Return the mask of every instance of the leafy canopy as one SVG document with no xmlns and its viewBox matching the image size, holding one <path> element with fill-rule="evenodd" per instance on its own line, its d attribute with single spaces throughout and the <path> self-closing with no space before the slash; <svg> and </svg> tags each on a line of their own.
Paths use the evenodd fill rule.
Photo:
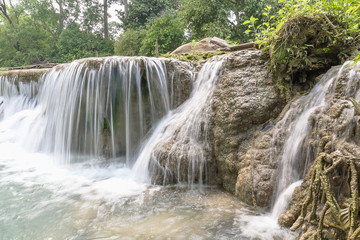
<svg viewBox="0 0 360 240">
<path fill-rule="evenodd" d="M 148 26 L 148 29 L 144 38 L 142 42 L 142 45 L 140 50 L 140 54 L 148 56 L 155 56 L 155 45 L 157 40 L 158 46 L 159 54 L 163 54 L 173 50 L 183 43 L 184 37 L 184 29 L 180 21 L 177 17 L 172 14 L 167 14 L 155 20 L 153 24 Z"/>
</svg>

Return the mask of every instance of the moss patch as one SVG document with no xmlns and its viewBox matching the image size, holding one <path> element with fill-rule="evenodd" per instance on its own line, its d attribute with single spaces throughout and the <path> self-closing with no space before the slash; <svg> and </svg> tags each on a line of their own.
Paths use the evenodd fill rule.
<svg viewBox="0 0 360 240">
<path fill-rule="evenodd" d="M 190 53 L 178 54 L 172 54 L 168 53 L 161 56 L 167 58 L 173 58 L 178 59 L 183 61 L 192 62 L 197 62 L 201 60 L 205 60 L 217 55 L 222 55 L 230 53 L 228 52 L 220 51 L 208 52 L 204 52 L 194 51 Z"/>
<path fill-rule="evenodd" d="M 27 70 L 18 70 L 4 71 L 0 71 L 0 76 L 5 76 L 10 78 L 14 78 L 17 77 L 18 79 L 18 81 L 23 82 L 38 81 L 40 77 L 41 76 L 49 71 L 51 69 L 29 69 Z"/>
<path fill-rule="evenodd" d="M 315 78 L 326 71 L 332 66 L 340 64 L 349 57 L 354 50 L 358 47 L 358 43 L 338 33 L 337 28 L 344 27 L 332 17 L 319 14 L 314 16 L 308 16 L 300 15 L 292 18 L 281 26 L 281 27 L 270 41 L 270 47 L 267 51 L 270 57 L 270 67 L 282 88 L 285 86 L 289 91 L 294 93 L 300 90 L 295 86 L 310 87 L 309 82 L 315 82 Z"/>
</svg>

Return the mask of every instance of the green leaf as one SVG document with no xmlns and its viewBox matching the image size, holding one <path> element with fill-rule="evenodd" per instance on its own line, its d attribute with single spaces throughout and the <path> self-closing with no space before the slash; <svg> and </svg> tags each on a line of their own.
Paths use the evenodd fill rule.
<svg viewBox="0 0 360 240">
<path fill-rule="evenodd" d="M 253 24 L 259 19 L 252 16 L 250 18 L 250 22 Z"/>
</svg>

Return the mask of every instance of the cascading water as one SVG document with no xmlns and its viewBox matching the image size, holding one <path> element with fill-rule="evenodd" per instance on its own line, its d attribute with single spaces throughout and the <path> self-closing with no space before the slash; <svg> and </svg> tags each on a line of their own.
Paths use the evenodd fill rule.
<svg viewBox="0 0 360 240">
<path fill-rule="evenodd" d="M 218 61 L 207 62 L 202 68 L 197 77 L 192 94 L 189 99 L 180 106 L 175 112 L 168 115 L 165 120 L 161 123 L 153 136 L 145 146 L 135 165 L 133 170 L 135 175 L 146 181 L 150 180 L 148 174 L 148 168 L 153 169 L 161 168 L 162 183 L 166 183 L 167 175 L 174 175 L 177 182 L 185 182 L 192 185 L 197 181 L 202 184 L 204 178 L 207 183 L 207 152 L 210 148 L 208 131 L 211 114 L 211 102 L 217 81 L 221 75 L 223 60 Z M 162 148 L 170 143 L 171 145 L 170 149 L 165 152 L 157 153 L 157 148 Z M 187 172 L 184 173 L 181 169 L 183 165 L 187 165 Z M 171 169 L 173 164 L 177 164 L 175 172 Z"/>
<path fill-rule="evenodd" d="M 31 82 L 27 84 L 22 82 L 17 82 L 17 78 L 12 78 L 10 79 L 4 76 L 0 76 L 0 120 L 5 119 L 22 110 L 28 109 L 32 109 L 36 103 L 34 99 L 37 94 L 38 88 L 38 84 L 35 82 Z"/>
<path fill-rule="evenodd" d="M 277 223 L 278 217 L 287 209 L 293 193 L 296 187 L 300 186 L 305 173 L 316 156 L 316 149 L 304 146 L 304 143 L 310 134 L 311 128 L 310 120 L 313 113 L 321 114 L 329 105 L 330 100 L 334 95 L 336 84 L 343 71 L 351 65 L 350 61 L 341 66 L 334 67 L 327 72 L 313 88 L 308 94 L 301 97 L 292 103 L 279 122 L 274 126 L 273 139 L 272 144 L 274 148 L 272 159 L 279 158 L 279 171 L 278 184 L 274 196 L 274 203 L 271 210 L 271 213 L 259 216 L 245 216 L 240 219 L 241 228 L 246 236 L 265 239 L 272 239 L 276 238 L 285 239 L 293 239 L 297 236 L 289 232 L 283 231 Z M 347 84 L 352 85 L 353 80 L 350 78 Z M 257 226 L 262 224 L 263 228 Z M 283 144 L 281 139 L 284 139 Z"/>
<path fill-rule="evenodd" d="M 211 96 L 221 69 L 221 62 L 206 64 L 194 86 L 199 93 L 194 92 L 188 103 L 171 113 L 170 108 L 167 73 L 164 60 L 144 58 L 115 58 L 79 60 L 68 65 L 58 66 L 42 77 L 38 82 L 21 83 L 15 79 L 0 77 L 0 161 L 0 239 L 169 239 L 202 239 L 211 236 L 228 239 L 239 233 L 236 229 L 229 231 L 231 224 L 225 228 L 217 223 L 231 223 L 237 209 L 243 208 L 233 197 L 218 190 L 210 188 L 190 192 L 185 188 L 159 187 L 135 181 L 132 175 L 140 169 L 140 176 L 147 176 L 149 163 L 142 157 L 152 153 L 148 144 L 141 152 L 142 143 L 157 143 L 156 136 L 164 137 L 178 127 L 182 127 L 177 140 L 182 144 L 187 133 L 194 144 L 189 153 L 191 169 L 189 181 L 195 181 L 191 176 L 196 172 L 201 175 L 206 165 L 202 148 L 208 144 L 207 129 Z M 129 169 L 137 158 L 138 162 L 133 172 Z M 186 122 L 187 116 L 192 121 Z M 175 116 L 182 118 L 176 121 Z"/>
<path fill-rule="evenodd" d="M 125 158 L 126 165 L 131 166 L 136 158 L 136 154 L 148 131 L 156 125 L 160 118 L 166 114 L 170 109 L 165 66 L 163 62 L 156 60 L 117 58 L 108 58 L 104 59 L 92 59 L 81 62 L 74 62 L 59 71 L 55 68 L 41 79 L 40 84 L 42 85 L 36 100 L 39 114 L 41 114 L 31 128 L 34 134 L 26 136 L 29 143 L 29 148 L 35 151 L 53 152 L 57 158 L 66 163 L 79 161 L 79 157 L 98 158 L 105 156 L 119 159 L 121 157 Z"/>
<path fill-rule="evenodd" d="M 190 191 L 179 186 L 162 187 L 148 184 L 154 173 L 148 170 L 158 171 L 163 182 L 170 178 L 191 184 L 208 180 L 207 172 L 209 157 L 212 153 L 208 131 L 212 114 L 211 103 L 217 82 L 221 76 L 226 58 L 208 62 L 201 69 L 193 86 L 194 90 L 190 98 L 177 109 L 171 109 L 172 104 L 168 75 L 164 60 L 148 58 L 122 58 L 113 57 L 102 59 L 87 59 L 54 68 L 37 82 L 24 82 L 0 76 L 0 239 L 184 239 L 291 239 L 295 236 L 277 225 L 277 217 L 284 210 L 308 163 L 312 161 L 316 153 L 311 149 L 304 149 L 303 144 L 311 130 L 308 122 L 314 112 L 321 112 L 327 106 L 337 78 L 348 65 L 330 70 L 309 94 L 294 101 L 282 118 L 274 127 L 273 135 L 274 157 L 281 155 L 279 181 L 272 213 L 265 216 L 255 216 L 231 196 L 215 189 L 205 187 L 199 191 Z M 359 96 L 354 83 L 349 83 L 347 92 L 358 100 Z"/>
<path fill-rule="evenodd" d="M 326 95 L 329 94 L 330 88 L 341 72 L 345 65 L 344 64 L 343 68 L 335 67 L 327 72 L 316 85 L 309 94 L 301 97 L 292 104 L 280 122 L 275 127 L 274 142 L 281 137 L 278 135 L 285 131 L 289 135 L 284 138 L 286 139 L 283 147 L 279 147 L 274 153 L 274 155 L 281 155 L 280 166 L 280 172 L 277 189 L 274 196 L 275 202 L 272 213 L 273 217 L 277 218 L 281 213 L 285 211 L 287 204 L 283 202 L 281 195 L 286 192 L 287 188 L 295 189 L 295 187 L 291 185 L 295 182 L 295 186 L 299 185 L 299 181 L 303 174 L 302 171 L 308 168 L 308 162 L 313 161 L 315 157 L 313 151 L 305 149 L 303 149 L 303 142 L 308 135 L 311 129 L 309 122 L 310 115 L 317 111 L 322 111 L 327 104 L 326 99 Z"/>
</svg>

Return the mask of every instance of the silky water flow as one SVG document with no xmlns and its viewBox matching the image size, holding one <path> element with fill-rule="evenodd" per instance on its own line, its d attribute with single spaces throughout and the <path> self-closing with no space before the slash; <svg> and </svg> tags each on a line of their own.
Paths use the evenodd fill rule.
<svg viewBox="0 0 360 240">
<path fill-rule="evenodd" d="M 194 181 L 191 176 L 204 168 L 201 147 L 208 144 L 207 137 L 201 134 L 195 119 L 202 119 L 202 126 L 206 125 L 210 109 L 209 103 L 222 67 L 221 61 L 205 64 L 194 84 L 194 91 L 186 102 L 177 109 L 170 109 L 172 94 L 164 59 L 110 57 L 112 58 L 79 60 L 70 64 L 55 67 L 36 82 L 22 82 L 16 78 L 0 77 L 0 239 L 210 239 L 230 239 L 240 234 L 238 227 L 233 225 L 237 209 L 242 209 L 242 205 L 229 194 L 216 188 L 204 185 L 200 191 L 187 185 L 160 186 L 151 184 L 148 170 L 151 163 L 152 150 L 157 144 L 170 136 L 175 128 L 182 127 L 177 141 L 182 144 L 186 134 L 191 134 L 195 147 L 189 154 L 192 167 L 188 175 L 190 183 Z M 191 116 L 189 124 L 186 120 L 187 114 Z"/>
<path fill-rule="evenodd" d="M 303 174 L 296 169 L 304 169 L 311 157 L 301 151 L 302 143 L 310 131 L 307 121 L 312 112 L 326 107 L 326 95 L 331 93 L 333 84 L 344 67 L 331 69 L 319 82 L 310 93 L 294 101 L 282 118 L 274 127 L 274 156 L 280 156 L 279 183 L 276 191 L 272 213 L 256 216 L 231 195 L 213 187 L 204 185 L 200 190 L 187 186 L 195 184 L 196 175 L 201 186 L 207 180 L 205 155 L 209 145 L 207 132 L 211 113 L 211 100 L 223 67 L 223 59 L 206 62 L 193 82 L 193 91 L 189 99 L 176 109 L 171 109 L 171 94 L 165 59 L 109 57 L 111 58 L 81 60 L 54 68 L 37 81 L 21 82 L 16 78 L 0 77 L 0 239 L 275 239 L 292 239 L 295 235 L 279 227 L 276 220 L 279 214 L 284 211 L 294 189 L 300 182 Z M 155 148 L 171 139 L 174 143 L 171 149 L 172 154 L 186 154 L 188 173 L 184 177 L 178 172 L 179 185 L 161 186 L 151 184 L 151 165 L 157 163 L 157 156 L 153 154 Z M 277 134 L 287 134 L 284 144 L 280 146 L 276 143 Z M 165 166 L 163 174 L 168 174 Z M 184 147 L 190 141 L 190 146 Z"/>
<path fill-rule="evenodd" d="M 330 69 L 319 81 L 312 89 L 309 93 L 292 102 L 287 110 L 274 127 L 272 143 L 273 149 L 272 156 L 273 160 L 279 160 L 277 185 L 273 197 L 274 201 L 270 212 L 258 216 L 246 215 L 239 217 L 239 223 L 243 231 L 243 235 L 255 239 L 295 239 L 297 234 L 283 229 L 277 223 L 279 215 L 287 209 L 292 197 L 295 188 L 301 185 L 304 175 L 316 157 L 316 150 L 304 146 L 304 143 L 309 136 L 312 129 L 310 122 L 313 113 L 321 114 L 325 109 L 329 107 L 336 91 L 336 85 L 345 70 L 351 68 L 349 76 L 347 80 L 348 88 L 358 93 L 359 86 L 354 87 L 358 81 L 358 78 L 352 76 L 357 72 L 354 70 L 359 64 L 352 66 L 352 62 L 346 62 L 341 66 L 337 66 Z M 284 143 L 280 143 L 283 136 Z M 358 101 L 360 96 L 356 95 Z M 352 94 L 346 93 L 350 96 Z"/>
</svg>

